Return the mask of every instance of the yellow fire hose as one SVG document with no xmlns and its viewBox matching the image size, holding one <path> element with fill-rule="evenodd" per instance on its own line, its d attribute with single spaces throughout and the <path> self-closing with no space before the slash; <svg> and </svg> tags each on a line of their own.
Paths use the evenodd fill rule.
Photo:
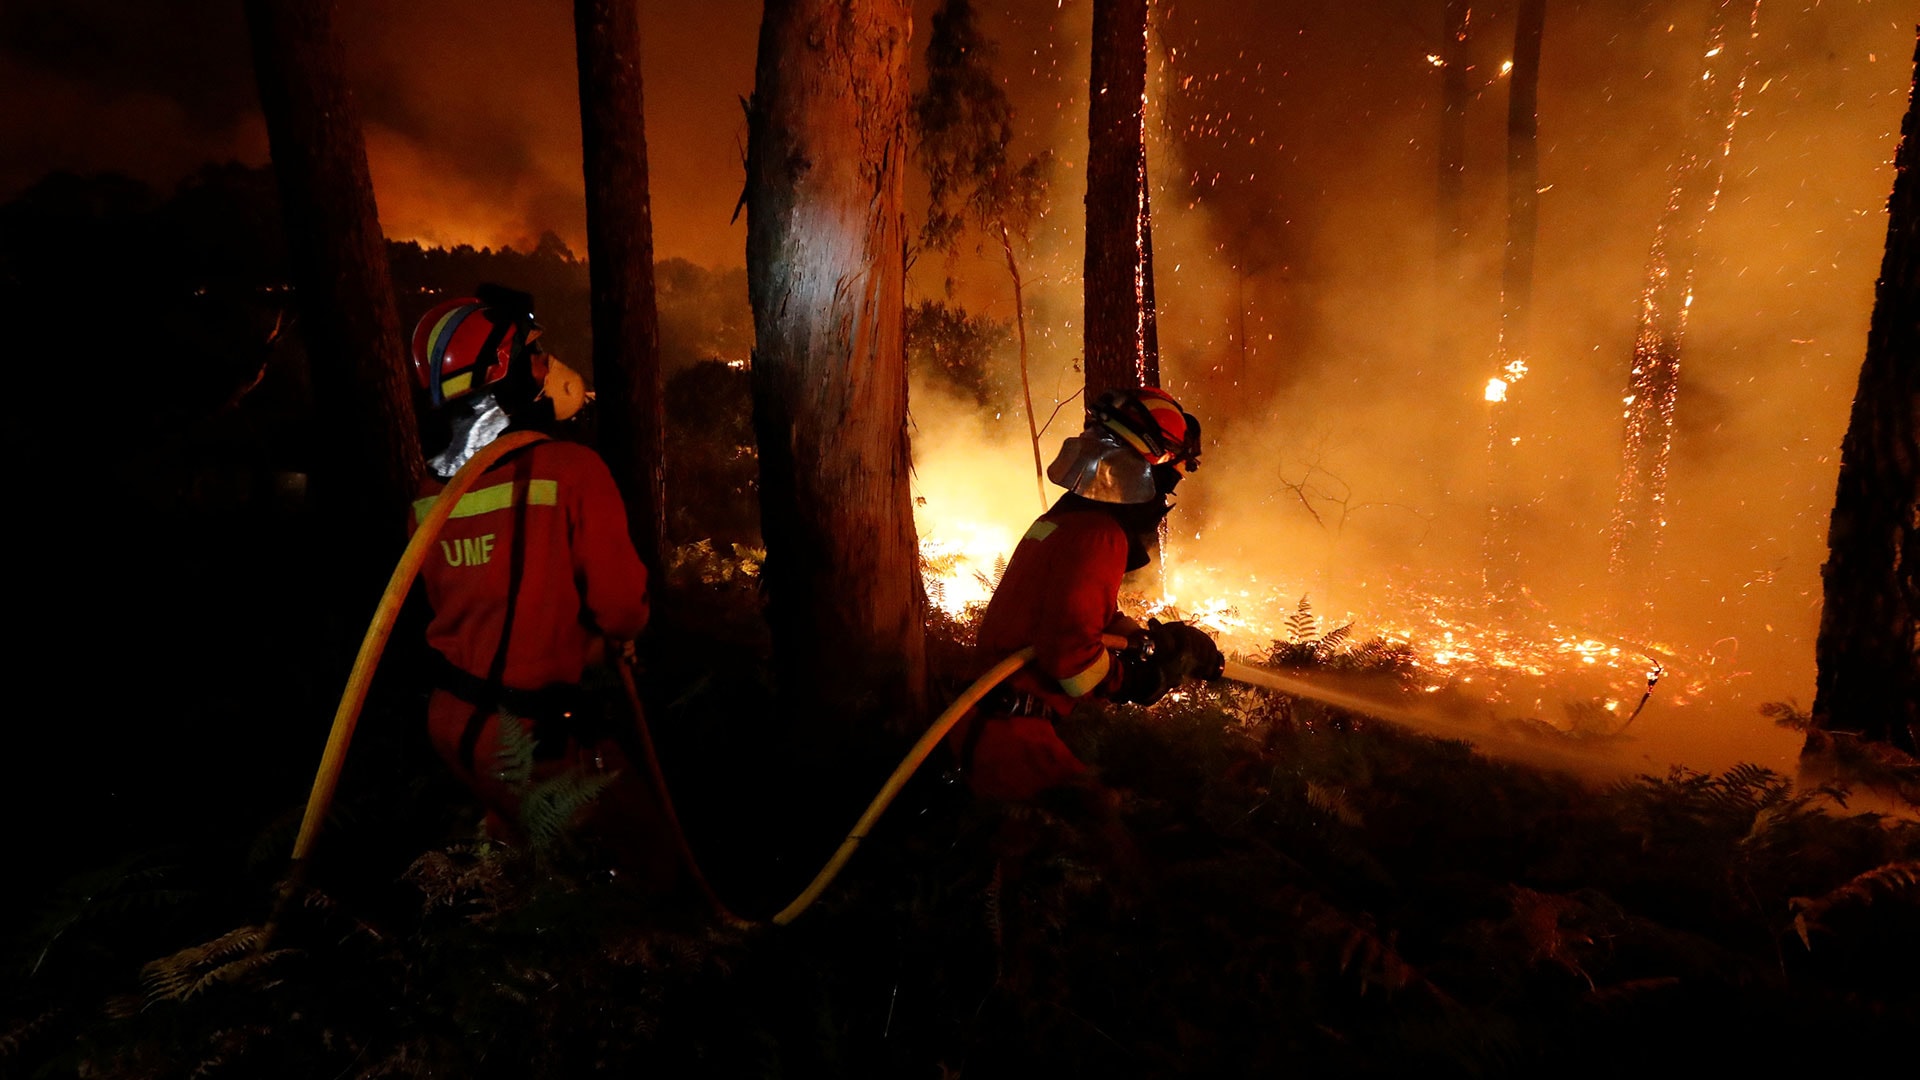
<svg viewBox="0 0 1920 1080">
<path fill-rule="evenodd" d="M 809 885 L 788 905 L 772 918 L 775 925 L 787 925 L 813 903 L 839 873 L 860 843 L 910 778 L 961 716 L 987 693 L 1024 665 L 1035 653 L 1030 646 L 1008 656 L 980 677 L 949 705 L 923 734 L 894 771 L 830 859 Z"/>
<path fill-rule="evenodd" d="M 500 437 L 479 451 L 450 479 L 406 547 L 377 606 L 339 703 L 294 846 L 291 880 L 297 880 L 329 810 L 361 710 L 400 609 L 430 549 L 462 494 L 502 455 L 547 437 L 536 432 L 516 432 Z M 776 925 L 786 925 L 812 904 L 843 868 L 862 839 L 957 720 L 982 697 L 1032 658 L 1032 649 L 1025 649 L 1003 660 L 979 678 L 935 720 L 896 769 L 827 864 L 798 897 L 772 919 Z M 733 914 L 718 897 L 699 868 L 680 827 L 644 717 L 630 668 L 616 661 L 623 688 L 636 717 L 640 746 L 680 856 L 697 888 L 722 920 L 736 926 L 751 925 Z"/>
<path fill-rule="evenodd" d="M 332 801 L 344 760 L 373 676 L 400 609 L 435 539 L 461 496 L 492 463 L 505 454 L 547 437 L 535 432 L 517 432 L 500 437 L 478 452 L 450 479 L 405 549 L 376 608 L 339 704 L 294 847 L 290 883 L 298 879 Z M 938 716 L 914 744 L 819 873 L 797 897 L 771 919 L 774 925 L 788 925 L 808 908 L 837 877 L 864 838 L 954 724 L 985 695 L 1028 662 L 1035 652 L 1030 647 L 1009 655 L 978 678 Z M 679 854 L 698 890 L 724 922 L 737 927 L 754 925 L 734 915 L 718 897 L 699 868 L 679 824 L 646 723 L 631 672 L 624 663 L 615 662 L 634 714 L 645 765 L 658 793 Z M 1379 714 L 1380 703 L 1263 669 L 1228 662 L 1224 677 Z M 1103 642 L 1113 648 L 1126 648 L 1127 640 L 1109 635 Z"/>
<path fill-rule="evenodd" d="M 365 635 L 338 706 L 292 853 L 296 872 L 310 852 L 332 801 L 347 751 L 379 661 L 403 603 L 431 547 L 460 498 L 494 461 L 509 452 L 548 438 L 539 432 L 514 432 L 500 436 L 472 456 L 448 482 L 410 540 L 392 574 Z"/>
</svg>

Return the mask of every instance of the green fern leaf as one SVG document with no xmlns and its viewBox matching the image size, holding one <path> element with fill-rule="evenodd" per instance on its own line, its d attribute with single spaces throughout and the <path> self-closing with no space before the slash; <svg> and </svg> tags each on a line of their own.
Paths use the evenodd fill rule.
<svg viewBox="0 0 1920 1080">
<path fill-rule="evenodd" d="M 520 786 L 531 782 L 535 761 L 536 741 L 532 734 L 531 725 L 515 714 L 505 709 L 499 709 L 496 714 L 498 733 L 498 746 L 495 757 L 495 777 L 511 786 Z"/>
</svg>

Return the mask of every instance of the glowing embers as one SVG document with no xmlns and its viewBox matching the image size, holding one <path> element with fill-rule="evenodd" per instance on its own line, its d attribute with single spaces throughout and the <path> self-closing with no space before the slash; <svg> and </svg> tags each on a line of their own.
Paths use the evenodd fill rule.
<svg viewBox="0 0 1920 1080">
<path fill-rule="evenodd" d="M 1506 401 L 1510 388 L 1521 381 L 1530 370 L 1523 359 L 1515 358 L 1502 367 L 1500 375 L 1489 379 L 1484 392 L 1484 400 L 1490 403 L 1501 403 Z"/>
</svg>

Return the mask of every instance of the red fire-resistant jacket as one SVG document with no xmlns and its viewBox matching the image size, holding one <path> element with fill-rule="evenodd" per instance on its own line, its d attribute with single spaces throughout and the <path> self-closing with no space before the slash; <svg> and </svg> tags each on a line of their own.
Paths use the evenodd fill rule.
<svg viewBox="0 0 1920 1080">
<path fill-rule="evenodd" d="M 623 502 L 604 462 L 589 447 L 549 440 L 514 452 L 488 470 L 459 501 L 421 571 L 433 615 L 426 634 L 428 643 L 462 671 L 486 679 L 500 642 L 514 569 L 516 533 L 524 544 L 511 634 L 500 682 L 510 688 L 530 690 L 579 680 L 600 635 L 623 639 L 637 635 L 647 622 L 646 572 L 629 538 Z M 425 517 L 443 484 L 430 477 L 414 506 L 413 523 Z"/>
<path fill-rule="evenodd" d="M 602 635 L 622 640 L 638 634 L 649 618 L 645 571 L 629 538 L 624 505 L 605 464 L 591 448 L 551 440 L 514 451 L 492 467 L 461 497 L 421 572 L 433 613 L 426 640 L 457 668 L 482 680 L 489 677 L 507 617 L 509 594 L 516 596 L 500 684 L 520 691 L 578 682 Z M 631 880 L 659 893 L 669 892 L 681 879 L 681 868 L 657 794 L 611 737 L 586 745 L 570 737 L 557 755 L 536 761 L 534 783 L 573 769 L 614 776 L 581 823 L 599 838 Z M 519 792 L 498 775 L 501 714 L 485 714 L 447 689 L 436 689 L 428 704 L 428 733 L 438 753 L 488 809 L 489 829 L 511 837 Z M 414 508 L 413 523 L 423 519 L 443 485 L 430 479 Z"/>
<path fill-rule="evenodd" d="M 1093 507 L 1055 507 L 1035 521 L 1017 546 L 982 619 L 978 640 L 984 654 L 993 659 L 1032 645 L 1036 658 L 1003 684 L 1013 692 L 1037 696 L 1054 717 L 1066 716 L 1078 699 L 1090 693 L 1108 694 L 1119 685 L 1119 664 L 1100 639 L 1118 615 L 1117 601 L 1129 551 L 1127 533 L 1111 515 Z M 1022 800 L 1078 777 L 1086 768 L 1059 739 L 1049 717 L 982 714 L 956 724 L 952 738 L 974 791 L 990 797 Z"/>
</svg>

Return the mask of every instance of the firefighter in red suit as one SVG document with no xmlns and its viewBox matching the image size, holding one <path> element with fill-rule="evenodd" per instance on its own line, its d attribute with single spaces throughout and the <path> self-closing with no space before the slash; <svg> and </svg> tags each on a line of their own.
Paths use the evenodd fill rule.
<svg viewBox="0 0 1920 1080">
<path fill-rule="evenodd" d="M 518 790 L 499 775 L 502 722 L 518 723 L 535 740 L 533 784 L 571 770 L 618 774 L 592 804 L 592 835 L 607 846 L 619 865 L 661 889 L 673 883 L 677 866 L 651 786 L 631 764 L 613 723 L 595 722 L 596 708 L 578 690 L 584 671 L 613 648 L 625 649 L 648 621 L 647 575 L 627 532 L 624 505 L 606 465 L 592 449 L 550 439 L 511 452 L 492 465 L 459 500 L 421 571 L 432 615 L 426 635 L 438 671 L 427 711 L 434 748 L 488 810 L 488 829 L 503 840 L 517 841 Z M 543 350 L 530 295 L 485 285 L 476 297 L 447 301 L 425 314 L 414 332 L 412 354 L 416 381 L 449 420 L 449 445 L 428 461 L 431 474 L 412 510 L 414 524 L 425 518 L 447 479 L 478 450 L 508 430 L 549 431 L 578 413 L 591 398 L 579 374 Z"/>
<path fill-rule="evenodd" d="M 949 740 L 976 795 L 1025 802 L 1053 789 L 1092 785 L 1087 768 L 1061 740 L 1054 727 L 1085 696 L 1150 705 L 1187 678 L 1218 679 L 1225 661 L 1211 637 L 1186 623 L 1152 623 L 1143 629 L 1119 613 L 1117 601 L 1124 573 L 1146 565 L 1148 549 L 1182 474 L 1199 465 L 1199 422 L 1157 388 L 1107 392 L 1095 401 L 1083 434 L 1067 440 L 1048 475 L 1068 492 L 1032 525 L 1015 549 L 981 622 L 978 638 L 982 651 L 996 658 L 1032 645 L 1036 656 L 954 727 Z M 1117 635 L 1130 641 L 1127 649 L 1110 650 L 1102 635 Z"/>
</svg>

